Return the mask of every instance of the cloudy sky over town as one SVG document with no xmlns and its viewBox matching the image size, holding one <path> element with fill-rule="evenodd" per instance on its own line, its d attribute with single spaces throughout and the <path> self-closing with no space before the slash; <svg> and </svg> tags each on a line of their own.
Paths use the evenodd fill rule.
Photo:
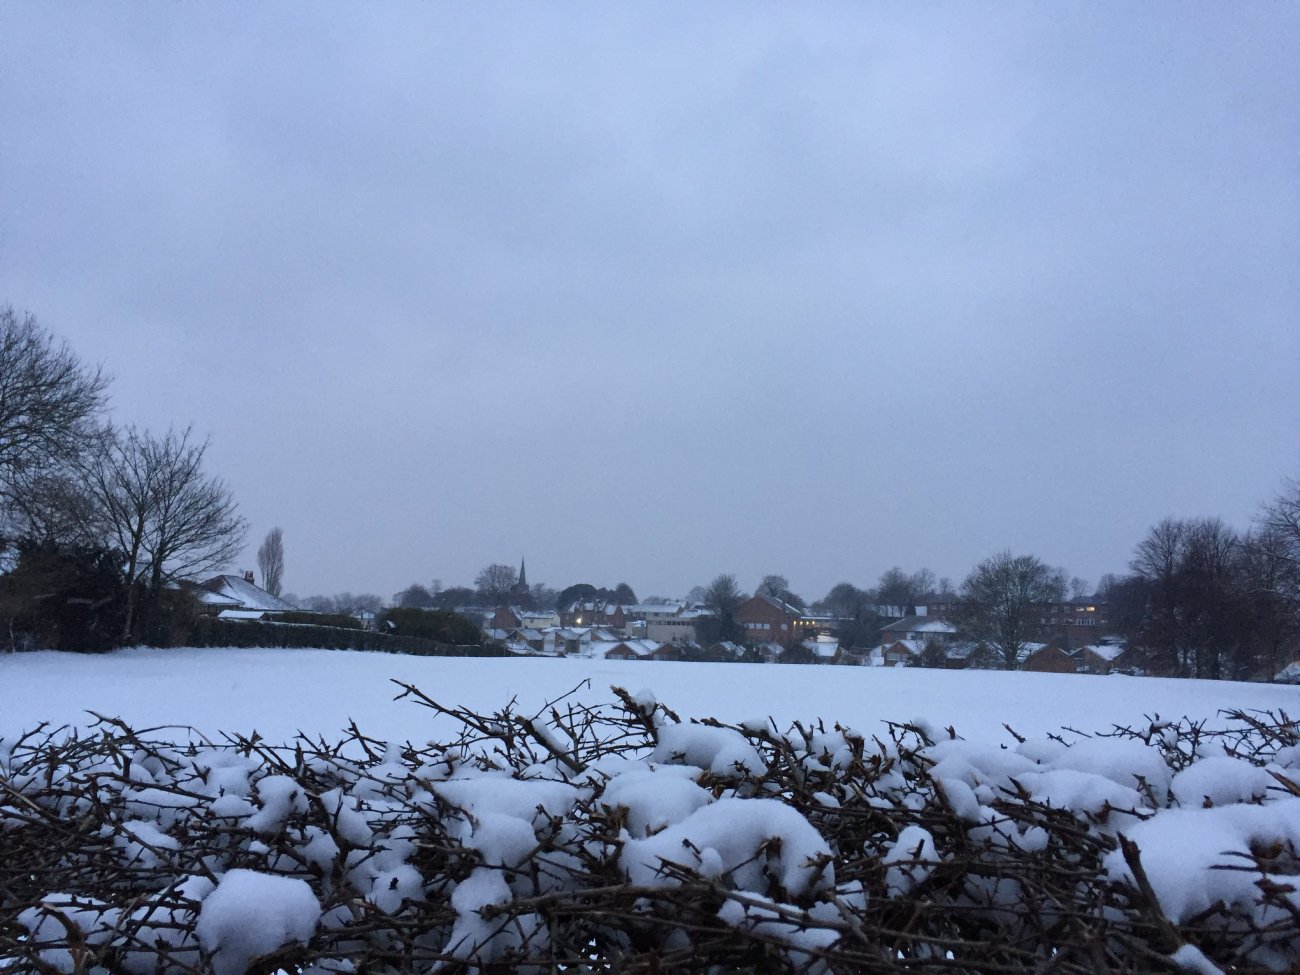
<svg viewBox="0 0 1300 975">
<path fill-rule="evenodd" d="M 113 418 L 153 429 L 190 425 L 211 438 L 209 465 L 231 485 L 251 526 L 247 568 L 266 529 L 283 526 L 290 592 L 395 591 L 414 581 L 468 584 L 485 563 L 528 561 L 530 582 L 630 582 L 640 595 L 677 595 L 725 570 L 747 587 L 776 572 L 811 599 L 842 579 L 866 586 L 893 564 L 961 579 L 977 560 L 1008 546 L 1091 579 L 1124 569 L 1141 534 L 1163 516 L 1218 515 L 1240 528 L 1300 465 L 1300 7 L 1286 3 L 857 5 L 853 4 L 25 4 L 0 8 L 0 302 L 28 312 L 114 376 Z"/>
</svg>

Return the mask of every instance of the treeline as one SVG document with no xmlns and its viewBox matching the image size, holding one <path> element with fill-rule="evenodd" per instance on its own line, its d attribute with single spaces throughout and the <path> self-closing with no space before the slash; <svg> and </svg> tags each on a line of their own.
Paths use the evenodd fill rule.
<svg viewBox="0 0 1300 975">
<path fill-rule="evenodd" d="M 1218 679 L 1270 679 L 1300 655 L 1300 481 L 1287 481 L 1245 532 L 1234 529 L 1218 518 L 1166 519 L 1155 525 L 1137 545 L 1127 575 L 1106 575 L 1095 589 L 1084 580 L 1033 556 L 1001 551 L 979 563 L 957 588 L 924 568 L 910 574 L 895 566 L 883 574 L 876 586 L 860 588 L 846 581 L 836 585 L 821 599 L 807 605 L 782 575 L 766 575 L 756 591 L 798 610 L 833 616 L 840 643 L 861 649 L 878 645 L 883 626 L 922 607 L 937 607 L 959 630 L 958 639 L 987 645 L 1004 668 L 1016 669 L 1033 642 L 1061 642 L 1064 650 L 1075 649 L 1048 607 L 1071 602 L 1104 607 L 1107 624 L 1095 634 L 1123 641 L 1131 665 L 1151 674 Z M 703 640 L 747 638 L 731 614 L 748 598 L 732 574 L 722 574 L 691 594 L 714 612 L 716 619 L 702 623 Z"/>
<path fill-rule="evenodd" d="M 1147 655 L 1152 672 L 1194 677 L 1244 679 L 1261 675 L 1272 676 L 1291 661 L 1300 645 L 1300 482 L 1288 482 L 1245 533 L 1234 529 L 1218 519 L 1166 519 L 1153 527 L 1139 544 L 1127 576 L 1107 580 L 1104 590 L 1114 630 Z"/>
</svg>

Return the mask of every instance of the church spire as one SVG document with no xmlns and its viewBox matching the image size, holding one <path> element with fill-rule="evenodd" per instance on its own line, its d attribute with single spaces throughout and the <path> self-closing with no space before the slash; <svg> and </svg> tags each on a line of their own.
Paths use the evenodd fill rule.
<svg viewBox="0 0 1300 975">
<path fill-rule="evenodd" d="M 518 584 L 521 589 L 527 589 L 526 569 L 524 557 L 521 557 L 521 564 L 518 579 Z"/>
</svg>

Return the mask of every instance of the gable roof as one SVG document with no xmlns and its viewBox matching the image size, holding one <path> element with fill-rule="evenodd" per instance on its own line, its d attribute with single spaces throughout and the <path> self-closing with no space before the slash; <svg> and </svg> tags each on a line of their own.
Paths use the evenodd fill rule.
<svg viewBox="0 0 1300 975">
<path fill-rule="evenodd" d="M 801 617 L 801 611 L 779 599 L 763 593 L 756 593 L 748 599 L 741 602 L 737 608 L 741 608 L 756 601 L 761 601 L 776 609 L 782 613 L 797 618 Z"/>
<path fill-rule="evenodd" d="M 882 654 L 894 649 L 900 647 L 910 655 L 919 657 L 923 654 L 927 646 L 924 641 L 918 640 L 898 639 L 881 644 L 879 648 Z"/>
<path fill-rule="evenodd" d="M 1102 660 L 1108 662 L 1112 662 L 1124 653 L 1126 649 L 1124 645 L 1104 644 L 1098 645 L 1089 645 L 1080 649 L 1080 653 L 1091 653 Z"/>
<path fill-rule="evenodd" d="M 193 596 L 203 605 L 213 607 L 237 608 L 241 606 L 240 601 L 230 596 L 221 594 L 202 587 L 192 589 Z"/>
<path fill-rule="evenodd" d="M 955 634 L 958 630 L 951 622 L 940 617 L 929 617 L 916 615 L 903 617 L 881 628 L 881 632 L 936 633 Z"/>
<path fill-rule="evenodd" d="M 643 615 L 651 614 L 658 615 L 676 615 L 686 608 L 686 604 L 679 602 L 671 602 L 667 603 L 646 603 L 626 604 L 622 607 L 625 613 Z"/>
<path fill-rule="evenodd" d="M 295 612 L 297 607 L 250 582 L 241 576 L 223 573 L 203 583 L 202 588 L 233 603 L 240 609 L 267 612 Z M 207 603 L 211 604 L 207 598 L 201 597 Z"/>
</svg>

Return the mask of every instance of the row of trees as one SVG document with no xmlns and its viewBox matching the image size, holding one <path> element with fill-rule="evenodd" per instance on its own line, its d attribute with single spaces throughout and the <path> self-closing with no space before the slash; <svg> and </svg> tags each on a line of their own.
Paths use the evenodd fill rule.
<svg viewBox="0 0 1300 975">
<path fill-rule="evenodd" d="M 1272 676 L 1290 661 L 1300 639 L 1300 482 L 1290 482 L 1264 509 L 1249 530 L 1241 533 L 1216 518 L 1164 520 L 1152 528 L 1138 546 L 1127 577 L 1109 580 L 1105 593 L 1117 631 L 1147 653 L 1154 671 L 1204 678 L 1247 678 L 1261 674 Z"/>
<path fill-rule="evenodd" d="M 587 583 L 579 583 L 557 590 L 540 583 L 524 588 L 520 584 L 519 573 L 513 566 L 495 562 L 483 568 L 476 577 L 474 587 L 443 587 L 441 580 L 435 579 L 429 586 L 416 582 L 392 596 L 392 605 L 406 608 L 451 609 L 468 606 L 491 607 L 506 605 L 522 605 L 526 608 L 548 610 L 570 605 L 578 600 L 600 600 L 626 605 L 638 602 L 636 594 L 627 583 L 621 582 L 612 588 L 597 587 Z"/>
<path fill-rule="evenodd" d="M 1248 679 L 1274 676 L 1300 652 L 1300 482 L 1292 481 L 1265 506 L 1248 531 L 1240 532 L 1217 518 L 1165 519 L 1152 527 L 1136 547 L 1128 575 L 1104 577 L 1095 598 L 1107 607 L 1110 633 L 1123 639 L 1141 666 L 1153 673 L 1200 678 Z M 1026 643 L 1050 637 L 1040 622 L 1039 604 L 1079 598 L 1078 587 L 1035 558 L 1002 553 L 980 564 L 962 585 L 960 622 L 968 637 L 986 641 L 1000 653 L 1008 669 L 1014 667 Z"/>
<path fill-rule="evenodd" d="M 106 415 L 107 375 L 86 365 L 31 317 L 0 308 L 0 572 L 0 617 L 10 649 L 24 637 L 41 640 L 55 634 L 55 646 L 155 640 L 177 601 L 168 591 L 176 581 L 198 578 L 228 563 L 243 548 L 247 527 L 227 486 L 203 468 L 207 445 L 189 429 L 161 433 L 110 424 Z"/>
</svg>

